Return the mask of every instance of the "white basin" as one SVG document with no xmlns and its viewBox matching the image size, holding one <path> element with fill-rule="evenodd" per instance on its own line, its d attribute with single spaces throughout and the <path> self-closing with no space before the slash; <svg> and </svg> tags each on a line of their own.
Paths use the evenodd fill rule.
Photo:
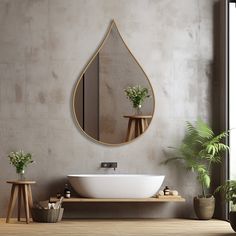
<svg viewBox="0 0 236 236">
<path fill-rule="evenodd" d="M 148 198 L 152 196 L 157 193 L 163 182 L 165 176 L 151 175 L 132 175 L 128 174 L 126 175 L 121 175 L 116 174 L 112 175 L 67 175 L 70 183 L 74 189 L 79 195 L 83 197 L 94 198 Z"/>
</svg>

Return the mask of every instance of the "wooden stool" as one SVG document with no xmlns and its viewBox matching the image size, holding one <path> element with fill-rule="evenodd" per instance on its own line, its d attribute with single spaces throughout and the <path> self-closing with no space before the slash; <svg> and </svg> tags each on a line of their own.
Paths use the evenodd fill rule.
<svg viewBox="0 0 236 236">
<path fill-rule="evenodd" d="M 127 115 L 123 117 L 125 118 L 129 118 L 128 127 L 126 138 L 125 142 L 132 140 L 132 139 L 137 137 L 143 133 L 147 128 L 149 124 L 148 123 L 148 119 L 152 119 L 152 116 L 150 115 Z"/>
<path fill-rule="evenodd" d="M 10 219 L 11 216 L 16 202 L 16 198 L 18 197 L 18 221 L 20 221 L 21 199 L 22 196 L 23 198 L 25 210 L 26 222 L 28 224 L 30 220 L 30 218 L 29 214 L 33 205 L 32 195 L 31 186 L 29 185 L 37 183 L 34 181 L 19 181 L 15 180 L 17 181 L 7 181 L 7 183 L 12 184 L 10 200 L 7 214 L 6 223 L 9 223 Z"/>
</svg>

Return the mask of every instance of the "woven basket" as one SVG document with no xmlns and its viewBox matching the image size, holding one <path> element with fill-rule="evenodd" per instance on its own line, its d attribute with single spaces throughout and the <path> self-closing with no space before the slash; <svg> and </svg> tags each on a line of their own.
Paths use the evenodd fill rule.
<svg viewBox="0 0 236 236">
<path fill-rule="evenodd" d="M 32 215 L 33 221 L 38 222 L 55 223 L 61 220 L 63 214 L 64 208 L 56 209 L 44 209 L 32 208 Z"/>
</svg>

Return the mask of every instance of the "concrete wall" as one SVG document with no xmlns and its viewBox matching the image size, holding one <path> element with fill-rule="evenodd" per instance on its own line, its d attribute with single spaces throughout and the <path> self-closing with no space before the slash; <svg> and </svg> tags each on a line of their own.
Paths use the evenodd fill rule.
<svg viewBox="0 0 236 236">
<path fill-rule="evenodd" d="M 114 172 L 99 169 L 100 161 L 118 161 L 117 173 L 137 173 L 166 174 L 165 184 L 178 190 L 188 201 L 184 204 L 133 204 L 105 204 L 85 205 L 65 211 L 67 217 L 79 216 L 96 217 L 193 217 L 192 197 L 199 192 L 198 186 L 193 176 L 175 165 L 165 166 L 159 164 L 164 158 L 164 151 L 169 146 L 175 146 L 180 143 L 184 133 L 184 122 L 194 120 L 199 116 L 210 120 L 212 103 L 211 99 L 213 50 L 213 0 L 119 0 L 10 0 L 2 0 L 0 4 L 0 164 L 0 216 L 5 216 L 11 188 L 4 181 L 16 177 L 14 168 L 9 165 L 7 155 L 12 150 L 23 149 L 32 153 L 36 162 L 26 170 L 28 177 L 37 181 L 33 189 L 34 199 L 44 199 L 62 189 L 67 175 L 71 173 L 101 173 Z M 156 110 L 152 123 L 145 134 L 128 145 L 113 147 L 98 145 L 87 138 L 76 128 L 71 109 L 71 98 L 74 85 L 79 75 L 99 43 L 113 18 L 115 19 L 125 40 L 136 57 L 147 73 L 155 92 L 156 102 Z"/>
</svg>

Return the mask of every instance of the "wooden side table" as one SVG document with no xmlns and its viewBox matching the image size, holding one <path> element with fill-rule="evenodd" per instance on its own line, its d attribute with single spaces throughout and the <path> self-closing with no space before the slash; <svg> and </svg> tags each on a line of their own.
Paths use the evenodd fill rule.
<svg viewBox="0 0 236 236">
<path fill-rule="evenodd" d="M 149 124 L 148 125 L 148 120 L 152 119 L 152 116 L 150 115 L 125 115 L 124 118 L 128 118 L 129 119 L 128 123 L 128 127 L 127 131 L 126 140 L 125 140 L 126 142 L 132 140 L 132 139 L 137 137 L 143 133 L 147 128 Z"/>
<path fill-rule="evenodd" d="M 27 225 L 30 221 L 30 216 L 29 216 L 31 209 L 33 205 L 32 194 L 31 188 L 31 184 L 35 184 L 37 182 L 33 181 L 19 181 L 15 180 L 17 181 L 7 181 L 7 183 L 12 184 L 10 200 L 7 214 L 6 223 L 9 223 L 16 201 L 16 200 L 18 196 L 18 221 L 20 221 L 21 202 L 22 196 L 23 198 L 24 205 L 25 211 L 26 221 Z"/>
</svg>

